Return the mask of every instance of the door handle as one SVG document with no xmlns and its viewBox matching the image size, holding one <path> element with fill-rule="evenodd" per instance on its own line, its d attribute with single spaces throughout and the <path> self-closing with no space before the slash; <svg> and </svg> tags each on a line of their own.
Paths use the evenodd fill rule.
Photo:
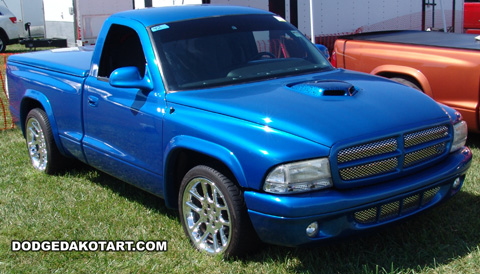
<svg viewBox="0 0 480 274">
<path fill-rule="evenodd" d="M 96 107 L 98 104 L 98 97 L 94 96 L 90 96 L 92 95 L 88 96 L 88 104 L 92 107 Z"/>
</svg>

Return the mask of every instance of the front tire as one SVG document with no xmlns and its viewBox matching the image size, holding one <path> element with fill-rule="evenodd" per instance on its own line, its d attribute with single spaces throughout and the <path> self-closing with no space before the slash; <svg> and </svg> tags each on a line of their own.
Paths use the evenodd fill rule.
<svg viewBox="0 0 480 274">
<path fill-rule="evenodd" d="M 25 124 L 25 137 L 30 159 L 34 168 L 48 174 L 54 174 L 60 167 L 64 158 L 58 150 L 54 140 L 50 124 L 46 113 L 41 109 L 37 108 L 30 111 L 27 116 Z"/>
<path fill-rule="evenodd" d="M 201 165 L 193 168 L 185 175 L 182 181 L 179 194 L 179 211 L 180 217 L 185 234 L 188 236 L 193 246 L 203 252 L 213 255 L 218 254 L 222 254 L 226 257 L 243 255 L 250 246 L 250 240 L 252 240 L 252 231 L 242 194 L 238 186 L 218 171 L 210 167 Z"/>
</svg>

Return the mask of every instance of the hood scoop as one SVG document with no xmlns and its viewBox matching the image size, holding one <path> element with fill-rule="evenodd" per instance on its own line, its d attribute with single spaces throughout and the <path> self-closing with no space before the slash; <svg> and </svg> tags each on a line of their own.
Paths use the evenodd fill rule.
<svg viewBox="0 0 480 274">
<path fill-rule="evenodd" d="M 292 84 L 287 86 L 300 93 L 316 97 L 333 96 L 353 96 L 359 90 L 351 84 L 347 82 L 332 80 L 324 80 L 320 81 L 311 81 Z"/>
</svg>

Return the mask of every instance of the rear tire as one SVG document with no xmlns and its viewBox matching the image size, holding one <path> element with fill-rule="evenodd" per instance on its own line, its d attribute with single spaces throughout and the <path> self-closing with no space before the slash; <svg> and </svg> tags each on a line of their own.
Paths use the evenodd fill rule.
<svg viewBox="0 0 480 274">
<path fill-rule="evenodd" d="M 27 116 L 25 124 L 25 137 L 30 159 L 34 168 L 47 174 L 52 174 L 56 173 L 65 161 L 65 158 L 59 152 L 54 140 L 51 128 L 47 115 L 42 109 L 37 108 L 30 111 Z"/>
<path fill-rule="evenodd" d="M 252 247 L 255 236 L 248 215 L 242 194 L 238 186 L 221 173 L 211 167 L 200 165 L 191 169 L 184 177 L 181 183 L 178 202 L 180 218 L 185 234 L 189 237 L 190 241 L 195 248 L 203 252 L 213 255 L 222 254 L 226 257 L 239 256 L 244 255 L 246 251 Z"/>
<path fill-rule="evenodd" d="M 401 84 L 405 85 L 409 87 L 411 87 L 423 92 L 422 88 L 419 85 L 416 81 L 412 81 L 412 80 L 405 77 L 393 77 L 389 79 L 392 80 Z"/>
</svg>

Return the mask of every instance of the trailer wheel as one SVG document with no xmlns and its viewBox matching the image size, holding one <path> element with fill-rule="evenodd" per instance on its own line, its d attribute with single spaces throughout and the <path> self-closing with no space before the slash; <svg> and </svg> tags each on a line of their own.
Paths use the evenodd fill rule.
<svg viewBox="0 0 480 274">
<path fill-rule="evenodd" d="M 51 128 L 47 115 L 42 109 L 37 108 L 30 111 L 27 116 L 25 126 L 25 133 L 26 143 L 32 165 L 37 170 L 50 174 L 54 174 L 65 161 L 63 156 L 59 152 L 54 140 Z"/>
<path fill-rule="evenodd" d="M 252 235 L 251 225 L 241 191 L 237 185 L 218 171 L 208 166 L 200 165 L 191 169 L 184 177 L 181 183 L 178 202 L 180 218 L 185 234 L 189 237 L 190 241 L 195 248 L 203 252 L 213 255 L 218 254 L 222 254 L 226 257 L 235 256 L 241 256 L 252 246 L 251 242 L 255 239 Z"/>
<path fill-rule="evenodd" d="M 400 83 L 409 87 L 411 87 L 423 92 L 423 91 L 419 84 L 413 79 L 411 79 L 407 77 L 403 77 L 397 76 L 398 77 L 393 77 L 389 79 L 392 80 L 396 82 Z"/>
</svg>

